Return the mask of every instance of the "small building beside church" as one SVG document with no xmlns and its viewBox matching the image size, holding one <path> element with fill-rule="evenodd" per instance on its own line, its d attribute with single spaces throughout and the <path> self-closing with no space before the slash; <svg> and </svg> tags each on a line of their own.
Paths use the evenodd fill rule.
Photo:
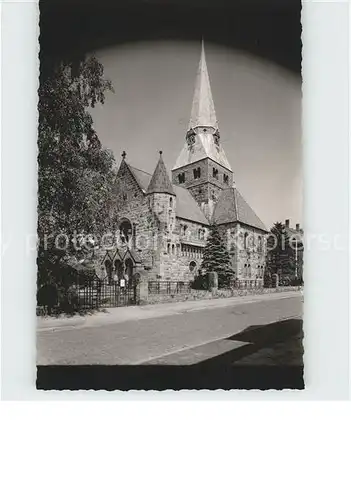
<svg viewBox="0 0 351 500">
<path fill-rule="evenodd" d="M 153 175 L 138 166 L 131 165 L 124 153 L 116 176 L 114 188 L 115 200 L 111 214 L 113 225 L 117 231 L 118 241 L 113 249 L 96 252 L 97 273 L 104 276 L 132 279 L 133 274 L 146 271 L 150 280 L 192 281 L 200 269 L 210 225 L 214 221 L 219 227 L 230 254 L 236 279 L 240 281 L 251 281 L 257 286 L 263 285 L 267 229 L 239 192 L 234 182 L 234 174 L 223 148 L 211 90 L 203 43 L 202 48 L 189 125 L 186 131 L 184 145 L 174 166 L 170 176 L 164 163 L 161 150 Z"/>
</svg>

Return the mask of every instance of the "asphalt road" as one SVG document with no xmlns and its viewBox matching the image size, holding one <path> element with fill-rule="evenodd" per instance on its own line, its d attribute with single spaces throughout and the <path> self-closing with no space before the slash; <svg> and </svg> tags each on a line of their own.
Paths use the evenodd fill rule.
<svg viewBox="0 0 351 500">
<path fill-rule="evenodd" d="M 237 301 L 225 306 L 199 309 L 181 309 L 177 305 L 167 309 L 167 315 L 90 327 L 65 327 L 39 331 L 37 335 L 37 388 L 46 390 L 55 389 L 90 389 L 121 390 L 142 389 L 146 390 L 187 389 L 303 389 L 302 300 L 301 296 L 283 297 L 258 298 L 251 302 Z"/>
<path fill-rule="evenodd" d="M 287 319 L 301 317 L 302 305 L 299 297 L 285 299 L 278 298 L 274 300 L 240 304 L 214 309 L 176 313 L 168 316 L 101 326 L 97 328 L 71 328 L 39 332 L 37 339 L 37 361 L 39 365 L 88 365 L 92 364 L 107 365 L 158 363 L 163 364 L 180 364 L 181 353 L 194 352 L 193 361 L 196 362 L 196 354 L 198 346 L 216 346 L 220 340 L 227 339 L 235 335 L 235 339 L 231 340 L 232 347 L 240 347 L 232 342 L 247 343 L 239 339 L 239 334 L 248 328 L 260 327 Z M 186 360 L 186 364 L 192 364 L 191 354 Z"/>
</svg>

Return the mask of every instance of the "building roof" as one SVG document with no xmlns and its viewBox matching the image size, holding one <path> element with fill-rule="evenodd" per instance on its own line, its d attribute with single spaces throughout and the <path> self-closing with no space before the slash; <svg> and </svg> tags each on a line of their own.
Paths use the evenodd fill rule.
<svg viewBox="0 0 351 500">
<path fill-rule="evenodd" d="M 176 215 L 177 217 L 204 224 L 209 224 L 209 222 L 193 197 L 187 189 L 176 185 L 171 185 L 177 198 L 176 205 Z M 135 168 L 128 164 L 128 167 L 131 171 L 143 192 L 146 193 L 151 179 L 151 174 L 142 170 Z"/>
<path fill-rule="evenodd" d="M 149 173 L 134 167 L 128 164 L 128 166 L 139 186 L 142 190 L 145 194 L 146 192 L 150 181 L 151 175 L 150 173 Z"/>
<path fill-rule="evenodd" d="M 263 223 L 235 187 L 231 187 L 222 191 L 213 213 L 213 221 L 217 224 L 222 224 L 226 223 L 239 222 L 252 227 L 260 229 L 266 232 L 269 232 Z"/>
<path fill-rule="evenodd" d="M 202 41 L 202 47 L 200 61 L 197 74 L 194 93 L 190 122 L 189 123 L 189 129 L 197 127 L 213 127 L 215 130 L 218 126 L 210 84 L 205 55 L 204 44 Z"/>
<path fill-rule="evenodd" d="M 176 215 L 177 217 L 204 224 L 208 226 L 209 222 L 200 208 L 196 201 L 191 194 L 187 189 L 180 186 L 173 185 L 177 199 L 176 206 Z"/>
<path fill-rule="evenodd" d="M 218 126 L 207 67 L 205 55 L 204 44 L 202 43 L 201 57 L 197 74 L 193 100 L 190 120 L 187 135 L 190 133 L 193 137 L 190 144 L 186 138 L 183 148 L 180 153 L 172 170 L 185 166 L 205 158 L 210 158 L 230 171 L 232 171 L 230 164 L 222 147 L 220 141 Z M 217 136 L 216 142 L 214 134 Z"/>
<path fill-rule="evenodd" d="M 162 153 L 160 150 L 160 157 L 147 189 L 147 194 L 158 193 L 167 193 L 173 195 L 175 194 L 167 171 L 162 157 Z"/>
<path fill-rule="evenodd" d="M 221 145 L 216 145 L 214 139 L 213 133 L 202 133 L 200 132 L 195 135 L 195 143 L 190 147 L 186 141 L 180 153 L 172 170 L 175 170 L 186 165 L 196 162 L 202 159 L 209 158 L 221 165 L 230 171 L 232 170 L 224 150 Z"/>
</svg>

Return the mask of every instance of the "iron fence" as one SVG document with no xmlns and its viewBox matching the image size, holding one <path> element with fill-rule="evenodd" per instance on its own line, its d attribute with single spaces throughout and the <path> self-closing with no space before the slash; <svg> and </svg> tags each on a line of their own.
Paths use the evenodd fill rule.
<svg viewBox="0 0 351 500">
<path fill-rule="evenodd" d="M 157 294 L 174 295 L 178 294 L 187 293 L 191 290 L 190 282 L 176 281 L 148 281 L 148 290 L 149 294 Z"/>
<path fill-rule="evenodd" d="M 137 302 L 137 285 L 133 283 L 122 286 L 117 282 L 107 280 L 107 279 L 102 280 L 97 277 L 82 284 L 77 283 L 77 301 L 79 309 L 90 309 L 106 307 L 118 307 L 131 305 L 135 305 Z"/>
</svg>

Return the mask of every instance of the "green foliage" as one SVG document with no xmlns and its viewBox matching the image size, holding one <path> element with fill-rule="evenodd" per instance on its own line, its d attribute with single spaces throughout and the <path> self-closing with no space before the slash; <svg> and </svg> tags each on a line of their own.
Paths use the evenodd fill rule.
<svg viewBox="0 0 351 500">
<path fill-rule="evenodd" d="M 210 226 L 210 231 L 204 251 L 201 270 L 205 273 L 213 271 L 217 272 L 218 276 L 218 286 L 221 288 L 229 286 L 234 273 L 231 263 L 230 256 L 226 247 L 222 239 L 217 225 L 214 224 Z"/>
<path fill-rule="evenodd" d="M 57 282 L 60 267 L 63 260 L 77 251 L 72 238 L 75 234 L 99 234 L 108 229 L 113 174 L 114 159 L 111 152 L 103 148 L 95 131 L 89 109 L 104 102 L 106 91 L 113 91 L 111 82 L 104 78 L 103 67 L 94 56 L 77 63 L 61 63 L 42 76 L 39 89 L 38 164 L 38 233 L 39 241 L 38 264 L 38 284 Z M 67 252 L 55 248 L 55 237 L 60 234 L 68 235 Z"/>
</svg>

